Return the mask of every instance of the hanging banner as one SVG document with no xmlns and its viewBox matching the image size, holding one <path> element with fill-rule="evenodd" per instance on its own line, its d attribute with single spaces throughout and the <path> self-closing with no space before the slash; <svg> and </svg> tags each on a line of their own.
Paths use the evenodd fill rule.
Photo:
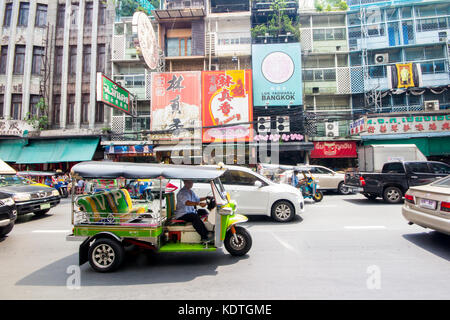
<svg viewBox="0 0 450 320">
<path fill-rule="evenodd" d="M 313 158 L 357 158 L 357 150 L 355 141 L 322 141 L 320 142 L 314 142 L 314 148 L 311 152 L 310 157 Z"/>
<path fill-rule="evenodd" d="M 301 57 L 301 50 L 300 43 L 285 43 L 281 44 L 260 44 L 252 45 L 253 86 L 253 97 L 255 106 L 279 106 L 302 105 L 302 80 Z"/>
<path fill-rule="evenodd" d="M 253 141 L 253 124 L 239 124 L 253 121 L 252 92 L 252 75 L 251 70 L 231 70 L 229 71 L 222 71 L 202 72 L 202 121 L 203 127 L 237 124 L 236 126 L 232 126 L 203 129 L 203 136 L 202 140 L 204 143 L 215 142 L 238 141 Z"/>
<path fill-rule="evenodd" d="M 101 73 L 97 73 L 97 101 L 102 102 L 121 111 L 131 115 L 131 93 Z"/>
<path fill-rule="evenodd" d="M 169 131 L 171 132 L 152 134 L 152 139 L 168 140 L 179 139 L 201 139 L 201 72 L 194 71 L 192 72 L 180 72 L 152 73 L 151 126 L 151 131 Z M 195 130 L 186 130 L 190 128 L 195 128 Z"/>
<path fill-rule="evenodd" d="M 450 131 L 450 114 L 443 114 L 441 115 L 429 115 L 425 116 L 421 115 L 405 116 L 394 116 L 392 117 L 388 116 L 384 117 L 368 118 L 366 125 L 367 131 L 364 135 L 386 134 L 409 133 L 439 132 L 446 131 Z"/>
<path fill-rule="evenodd" d="M 390 76 L 391 82 L 391 89 L 397 89 L 415 87 L 421 87 L 421 79 L 422 77 L 420 64 L 412 63 L 405 63 L 403 64 L 396 64 L 388 67 L 388 72 Z"/>
</svg>

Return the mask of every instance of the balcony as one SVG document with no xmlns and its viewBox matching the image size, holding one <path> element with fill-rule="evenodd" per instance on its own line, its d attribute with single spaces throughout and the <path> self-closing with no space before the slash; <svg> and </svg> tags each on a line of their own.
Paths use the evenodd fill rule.
<svg viewBox="0 0 450 320">
<path fill-rule="evenodd" d="M 175 19 L 186 18 L 205 17 L 205 4 L 203 0 L 188 0 L 186 1 L 166 1 L 165 9 L 153 11 L 157 20 L 166 20 Z"/>
<path fill-rule="evenodd" d="M 215 55 L 224 57 L 231 56 L 236 56 L 251 55 L 251 36 L 250 32 L 219 32 L 214 34 L 213 38 L 216 39 L 215 44 L 215 48 L 211 51 L 215 52 Z M 206 52 L 209 53 L 209 49 L 207 48 Z"/>
</svg>

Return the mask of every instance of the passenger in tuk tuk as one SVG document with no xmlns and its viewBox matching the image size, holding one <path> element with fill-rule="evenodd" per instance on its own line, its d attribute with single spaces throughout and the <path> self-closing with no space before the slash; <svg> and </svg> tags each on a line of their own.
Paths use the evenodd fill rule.
<svg viewBox="0 0 450 320">
<path fill-rule="evenodd" d="M 194 206 L 200 206 L 204 208 L 208 205 L 204 201 L 208 198 L 206 197 L 199 198 L 192 190 L 193 185 L 193 181 L 189 180 L 183 180 L 184 186 L 180 190 L 177 195 L 177 200 L 176 209 L 174 213 L 174 218 L 179 220 L 183 220 L 187 222 L 192 222 L 193 227 L 200 235 L 202 241 L 209 241 L 213 240 L 213 236 L 208 236 L 208 231 L 200 217 L 201 215 L 209 213 L 205 209 L 201 209 L 197 210 Z"/>
</svg>

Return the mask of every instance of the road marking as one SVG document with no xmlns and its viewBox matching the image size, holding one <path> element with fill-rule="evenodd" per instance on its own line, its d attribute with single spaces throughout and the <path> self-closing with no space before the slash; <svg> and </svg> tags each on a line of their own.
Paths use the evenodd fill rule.
<svg viewBox="0 0 450 320">
<path fill-rule="evenodd" d="M 299 252 L 292 246 L 288 243 L 287 243 L 281 239 L 272 232 L 270 232 L 275 239 L 284 247 L 289 250 L 295 252 L 293 253 L 299 254 Z"/>
<path fill-rule="evenodd" d="M 69 233 L 72 231 L 68 230 L 36 230 L 32 231 L 32 233 Z"/>
<path fill-rule="evenodd" d="M 343 228 L 348 229 L 354 229 L 358 230 L 363 229 L 386 229 L 386 227 L 384 226 L 346 226 Z"/>
</svg>

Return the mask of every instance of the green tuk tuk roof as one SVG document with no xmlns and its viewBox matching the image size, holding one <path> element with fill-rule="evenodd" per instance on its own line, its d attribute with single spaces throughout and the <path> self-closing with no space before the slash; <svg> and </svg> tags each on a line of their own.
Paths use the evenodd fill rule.
<svg viewBox="0 0 450 320">
<path fill-rule="evenodd" d="M 222 175 L 226 171 L 211 168 L 207 168 L 199 166 L 156 164 L 117 162 L 94 161 L 80 163 L 73 166 L 71 171 L 73 175 L 79 176 L 85 178 L 93 178 L 114 179 L 118 178 L 135 179 L 154 179 L 158 178 L 171 179 L 196 180 L 212 180 Z"/>
</svg>

